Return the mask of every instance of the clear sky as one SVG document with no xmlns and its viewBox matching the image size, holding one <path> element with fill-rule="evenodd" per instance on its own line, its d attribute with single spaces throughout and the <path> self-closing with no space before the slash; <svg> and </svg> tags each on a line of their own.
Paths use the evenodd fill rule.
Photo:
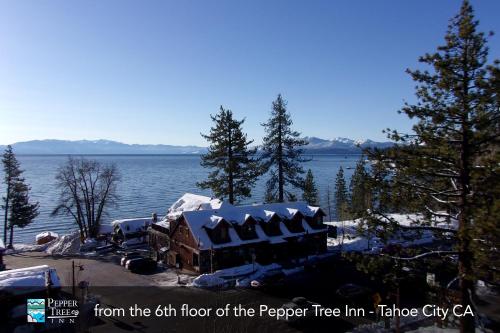
<svg viewBox="0 0 500 333">
<path fill-rule="evenodd" d="M 417 58 L 442 43 L 448 21 L 460 8 L 460 0 L 298 1 L 291 0 L 213 1 L 97 1 L 4 1 L 0 1 L 0 144 L 36 139 L 110 139 L 127 143 L 206 144 L 198 133 L 209 131 L 209 114 L 216 113 L 220 104 L 233 110 L 237 118 L 246 117 L 245 129 L 258 143 L 263 134 L 260 124 L 268 118 L 271 102 L 281 92 L 287 101 L 296 128 L 305 135 L 326 138 L 342 137 L 382 140 L 386 136 L 380 132 L 385 127 L 410 129 L 409 119 L 396 113 L 405 100 L 414 100 L 413 83 L 403 70 L 418 67 Z M 490 41 L 490 58 L 500 58 L 500 0 L 472 0 L 482 30 L 498 32 Z"/>
</svg>

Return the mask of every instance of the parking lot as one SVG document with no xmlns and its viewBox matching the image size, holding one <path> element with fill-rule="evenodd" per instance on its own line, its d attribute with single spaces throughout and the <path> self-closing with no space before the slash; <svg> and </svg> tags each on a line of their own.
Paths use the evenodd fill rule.
<svg viewBox="0 0 500 333">
<path fill-rule="evenodd" d="M 108 254 L 96 257 L 68 256 L 54 256 L 46 254 L 42 252 L 26 252 L 22 253 L 6 255 L 4 259 L 7 269 L 12 269 L 43 265 L 47 265 L 56 269 L 62 286 L 71 286 L 72 282 L 72 263 L 74 260 L 75 266 L 75 277 L 76 283 L 83 281 L 87 281 L 90 286 L 169 286 L 177 285 L 178 277 L 176 271 L 159 267 L 155 272 L 148 274 L 135 274 L 130 272 L 123 267 L 119 265 L 120 256 L 115 254 Z M 185 281 L 193 278 L 188 275 L 180 274 L 181 280 Z"/>
</svg>

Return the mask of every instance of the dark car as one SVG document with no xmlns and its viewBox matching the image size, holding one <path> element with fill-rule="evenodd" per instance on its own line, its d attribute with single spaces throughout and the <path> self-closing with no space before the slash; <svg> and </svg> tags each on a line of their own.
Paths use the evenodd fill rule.
<svg viewBox="0 0 500 333">
<path fill-rule="evenodd" d="M 127 261 L 125 267 L 132 272 L 137 273 L 146 273 L 153 272 L 157 267 L 157 262 L 150 258 L 146 258 L 141 257 L 137 258 L 134 258 Z"/>
<path fill-rule="evenodd" d="M 129 253 L 125 253 L 122 257 L 120 263 L 123 266 L 125 266 L 126 262 L 131 259 L 138 258 L 142 257 L 140 253 L 138 252 L 127 252 Z"/>
</svg>

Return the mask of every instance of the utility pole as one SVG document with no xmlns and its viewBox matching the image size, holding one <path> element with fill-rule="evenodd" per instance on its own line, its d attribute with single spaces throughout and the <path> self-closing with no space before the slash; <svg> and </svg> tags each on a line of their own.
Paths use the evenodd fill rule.
<svg viewBox="0 0 500 333">
<path fill-rule="evenodd" d="M 72 260 L 72 294 L 74 298 L 76 294 L 76 289 L 75 272 L 75 267 L 78 267 L 79 269 L 79 271 L 83 271 L 84 269 L 83 265 L 75 265 L 74 260 Z"/>
<path fill-rule="evenodd" d="M 72 294 L 74 298 L 75 296 L 75 264 L 73 259 L 72 261 Z"/>
<path fill-rule="evenodd" d="M 211 246 L 210 251 L 210 268 L 212 274 L 213 272 L 213 246 Z"/>
</svg>

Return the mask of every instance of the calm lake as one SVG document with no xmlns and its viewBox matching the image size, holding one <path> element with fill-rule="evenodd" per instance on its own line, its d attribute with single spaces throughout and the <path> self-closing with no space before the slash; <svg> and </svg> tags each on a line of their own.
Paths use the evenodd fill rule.
<svg viewBox="0 0 500 333">
<path fill-rule="evenodd" d="M 148 217 L 155 211 L 160 216 L 165 214 L 170 205 L 174 202 L 185 192 L 191 192 L 211 196 L 210 191 L 198 189 L 195 184 L 206 177 L 208 170 L 200 166 L 200 155 L 89 155 L 84 158 L 97 160 L 103 163 L 115 163 L 119 169 L 122 179 L 118 187 L 118 193 L 120 198 L 118 207 L 109 207 L 104 223 L 123 218 Z M 40 203 L 39 215 L 32 224 L 23 229 L 15 229 L 15 242 L 32 243 L 38 233 L 49 230 L 63 234 L 75 229 L 74 223 L 70 218 L 61 216 L 51 217 L 50 213 L 56 206 L 59 191 L 55 187 L 55 176 L 58 168 L 67 161 L 67 156 L 43 156 L 19 155 L 18 159 L 24 172 L 24 177 L 31 187 L 31 198 Z M 321 205 L 326 212 L 326 195 L 328 186 L 333 190 L 335 176 L 340 166 L 344 168 L 347 181 L 352 174 L 353 168 L 360 157 L 356 155 L 314 155 L 311 161 L 303 163 L 305 169 L 310 168 L 313 173 L 320 192 Z M 264 197 L 266 175 L 257 181 L 251 197 L 243 203 L 261 203 Z M 1 215 L 0 235 L 3 235 L 3 210 L 0 209 Z M 5 186 L 2 182 L 0 186 L 0 193 L 4 196 Z"/>
</svg>

